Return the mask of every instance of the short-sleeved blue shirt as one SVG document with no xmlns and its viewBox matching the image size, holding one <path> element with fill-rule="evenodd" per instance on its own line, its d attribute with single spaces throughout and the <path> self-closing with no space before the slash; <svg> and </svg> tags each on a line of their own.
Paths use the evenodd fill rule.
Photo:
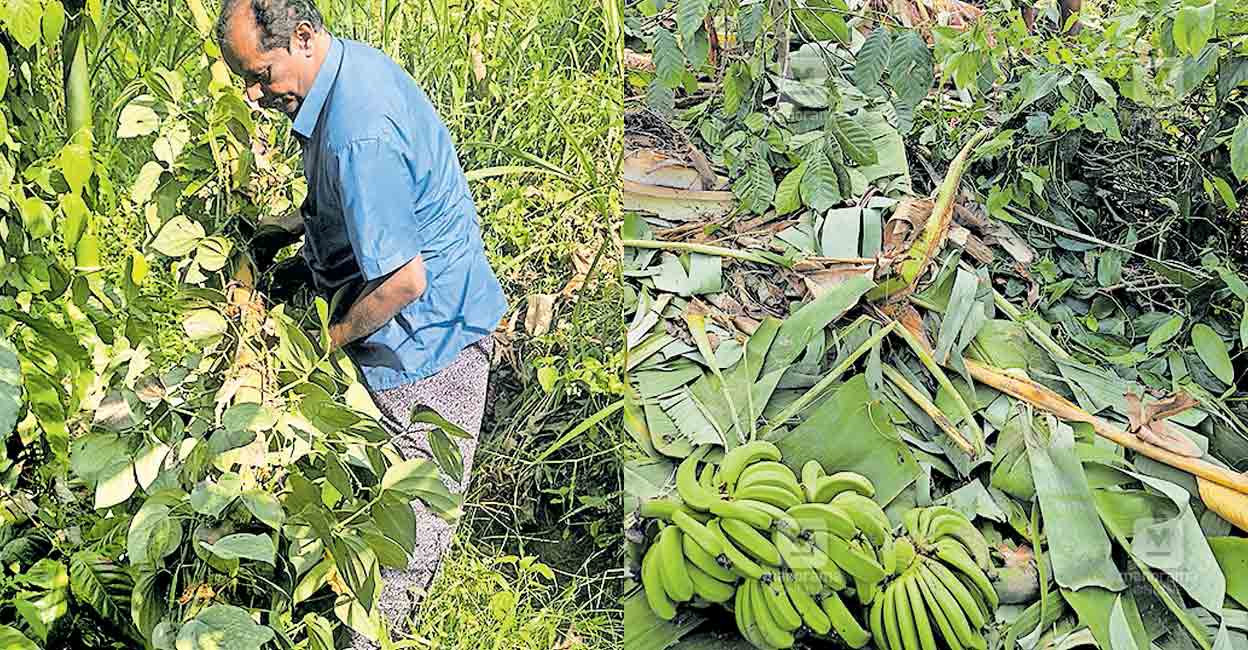
<svg viewBox="0 0 1248 650">
<path fill-rule="evenodd" d="M 506 299 L 485 255 L 476 209 L 447 128 L 415 81 L 383 52 L 362 43 L 335 37 L 325 60 L 295 118 L 293 129 L 302 144 L 308 195 L 302 211 L 305 225 L 304 255 L 319 293 L 331 296 L 344 287 L 349 300 L 378 285 L 385 277 L 420 255 L 427 270 L 427 291 L 374 333 L 346 347 L 372 390 L 384 390 L 425 378 L 448 366 L 463 349 L 491 333 L 507 310 Z"/>
</svg>

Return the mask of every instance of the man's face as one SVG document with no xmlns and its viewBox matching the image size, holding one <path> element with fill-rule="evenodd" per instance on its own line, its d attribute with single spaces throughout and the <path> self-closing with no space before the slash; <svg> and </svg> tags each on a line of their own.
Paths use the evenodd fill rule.
<svg viewBox="0 0 1248 650">
<path fill-rule="evenodd" d="M 293 120 L 315 76 L 309 69 L 312 64 L 310 54 L 312 33 L 305 23 L 295 30 L 289 46 L 262 51 L 260 40 L 261 32 L 247 3 L 243 3 L 230 19 L 223 49 L 225 60 L 232 71 L 244 80 L 246 98 L 262 108 L 276 110 L 285 114 Z"/>
</svg>

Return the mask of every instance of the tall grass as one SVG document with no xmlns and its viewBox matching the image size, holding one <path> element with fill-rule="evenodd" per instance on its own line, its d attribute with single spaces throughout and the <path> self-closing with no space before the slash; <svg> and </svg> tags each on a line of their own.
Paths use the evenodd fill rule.
<svg viewBox="0 0 1248 650">
<path fill-rule="evenodd" d="M 374 43 L 402 64 L 431 98 L 455 139 L 482 218 L 488 252 L 508 295 L 516 325 L 492 377 L 494 389 L 458 541 L 411 632 L 437 647 L 551 648 L 575 637 L 583 647 L 617 648 L 623 633 L 616 609 L 619 528 L 618 417 L 607 418 L 560 442 L 568 430 L 618 400 L 623 329 L 618 254 L 611 236 L 620 223 L 618 172 L 622 142 L 621 28 L 619 4 L 570 0 L 417 1 L 341 1 L 323 7 L 337 34 Z M 594 262 L 592 276 L 573 298 L 557 302 L 552 332 L 536 338 L 523 335 L 528 295 L 560 292 L 575 272 L 571 259 L 578 252 Z M 552 569 L 553 583 L 490 557 L 535 555 Z M 498 621 L 490 608 L 515 597 L 515 617 Z M 540 371 L 557 379 L 543 388 L 537 378 Z"/>
</svg>

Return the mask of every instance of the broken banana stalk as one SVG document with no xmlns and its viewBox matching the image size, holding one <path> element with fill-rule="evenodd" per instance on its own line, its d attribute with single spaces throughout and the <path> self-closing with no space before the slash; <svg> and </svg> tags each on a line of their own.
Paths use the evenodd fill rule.
<svg viewBox="0 0 1248 650">
<path fill-rule="evenodd" d="M 1067 421 L 1082 422 L 1092 425 L 1097 434 L 1121 446 L 1220 486 L 1235 491 L 1242 497 L 1248 494 L 1248 476 L 1219 467 L 1201 459 L 1178 454 L 1147 442 L 1091 414 L 1044 386 L 1028 379 L 1021 378 L 989 365 L 965 359 L 966 367 L 975 380 L 997 389 Z"/>
<path fill-rule="evenodd" d="M 896 302 L 908 296 L 914 289 L 947 237 L 952 219 L 954 203 L 961 178 L 968 164 L 972 150 L 992 132 L 992 127 L 978 132 L 967 141 L 952 162 L 938 190 L 932 212 L 928 218 L 920 235 L 903 254 L 898 257 L 894 263 L 896 273 L 882 282 L 866 296 L 870 301 Z"/>
</svg>

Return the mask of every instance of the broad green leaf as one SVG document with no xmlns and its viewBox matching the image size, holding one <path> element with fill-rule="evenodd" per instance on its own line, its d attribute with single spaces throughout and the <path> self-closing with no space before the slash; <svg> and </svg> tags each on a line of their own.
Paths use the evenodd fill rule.
<svg viewBox="0 0 1248 650">
<path fill-rule="evenodd" d="M 738 10 L 739 22 L 739 36 L 742 43 L 754 43 L 762 33 L 764 20 L 768 10 L 768 3 L 756 2 L 749 5 L 741 5 Z"/>
<path fill-rule="evenodd" d="M 42 18 L 42 28 L 44 43 L 49 46 L 57 44 L 60 39 L 66 20 L 65 10 L 60 0 L 47 0 L 44 9 L 44 14 Z"/>
<path fill-rule="evenodd" d="M 129 454 L 118 460 L 119 462 L 111 467 L 111 471 L 101 477 L 96 486 L 94 503 L 97 509 L 107 508 L 125 502 L 137 490 L 138 486 L 134 471 L 134 466 L 130 462 Z"/>
<path fill-rule="evenodd" d="M 40 650 L 39 646 L 15 628 L 5 625 L 0 625 L 0 647 L 10 650 Z"/>
<path fill-rule="evenodd" d="M 233 245 L 228 239 L 213 236 L 205 238 L 199 242 L 196 248 L 196 260 L 202 269 L 213 273 L 223 268 L 228 260 Z"/>
<path fill-rule="evenodd" d="M 1240 181 L 1248 181 L 1248 116 L 1241 116 L 1233 133 L 1230 145 L 1230 153 L 1233 173 Z"/>
<path fill-rule="evenodd" d="M 691 610 L 671 621 L 666 621 L 655 614 L 648 605 L 643 591 L 639 590 L 623 601 L 623 619 L 624 637 L 622 647 L 631 650 L 667 650 L 675 645 L 680 639 L 703 623 L 706 618 L 696 610 Z"/>
<path fill-rule="evenodd" d="M 852 76 L 855 86 L 866 92 L 879 84 L 889 63 L 891 43 L 892 39 L 889 31 L 884 26 L 879 26 L 870 33 L 857 53 L 855 60 Z"/>
<path fill-rule="evenodd" d="M 42 0 L 8 0 L 7 13 L 7 26 L 9 32 L 22 48 L 30 48 L 38 42 L 41 34 L 41 20 L 43 13 Z"/>
<path fill-rule="evenodd" d="M 916 105 L 925 96 L 935 80 L 934 62 L 932 54 L 923 38 L 917 30 L 906 30 L 892 41 L 890 52 L 889 71 L 889 82 L 902 102 L 909 105 Z"/>
<path fill-rule="evenodd" d="M 9 60 L 7 51 L 3 44 L 0 44 L 0 98 L 2 98 L 6 92 L 10 74 Z"/>
<path fill-rule="evenodd" d="M 821 150 L 802 164 L 808 165 L 799 183 L 799 188 L 802 202 L 806 205 L 819 212 L 824 212 L 843 201 L 834 167 L 826 155 Z"/>
<path fill-rule="evenodd" d="M 1084 469 L 1075 451 L 1073 432 L 1070 426 L 1051 418 L 1039 419 L 1024 432 L 1033 479 L 1043 519 L 1044 533 L 1049 542 L 1049 556 L 1057 583 L 1065 588 L 1077 590 L 1092 586 L 1121 591 L 1125 586 L 1125 581 L 1112 560 L 1110 540 L 1098 516 Z"/>
<path fill-rule="evenodd" d="M 243 533 L 236 533 L 222 538 L 215 543 L 208 543 L 202 544 L 205 548 L 218 557 L 225 560 L 247 559 L 274 565 L 276 550 L 270 537 L 266 535 Z"/>
<path fill-rule="evenodd" d="M 167 166 L 172 167 L 175 161 L 183 152 L 191 137 L 189 127 L 183 123 L 179 123 L 167 129 L 153 142 L 153 150 L 158 160 L 164 162 Z"/>
<path fill-rule="evenodd" d="M 1230 212 L 1236 212 L 1239 208 L 1239 204 L 1238 200 L 1235 196 L 1234 191 L 1226 180 L 1220 176 L 1214 176 L 1212 179 L 1212 184 L 1219 197 Z"/>
<path fill-rule="evenodd" d="M 17 422 L 17 418 L 22 406 L 22 381 L 20 364 L 15 347 L 7 336 L 0 335 L 0 442 L 4 441 L 13 430 Z"/>
<path fill-rule="evenodd" d="M 169 257 L 181 257 L 189 254 L 206 235 L 202 225 L 183 216 L 179 215 L 170 220 L 163 226 L 151 246 L 160 253 Z"/>
<path fill-rule="evenodd" d="M 117 135 L 120 138 L 142 137 L 153 133 L 159 128 L 160 122 L 159 116 L 151 105 L 152 97 L 142 96 L 130 102 L 121 112 L 119 120 L 119 127 Z"/>
<path fill-rule="evenodd" d="M 1146 347 L 1151 352 L 1157 351 L 1160 347 L 1172 339 L 1180 332 L 1185 322 L 1183 317 L 1175 314 L 1151 332 L 1148 338 Z"/>
<path fill-rule="evenodd" d="M 1076 613 L 1080 624 L 1088 627 L 1100 647 L 1109 650 L 1147 650 L 1149 637 L 1142 620 L 1134 597 L 1130 591 L 1124 591 L 1120 594 L 1103 588 L 1090 586 L 1074 591 L 1062 588 L 1061 595 Z M 1114 645 L 1111 639 L 1111 620 L 1115 606 L 1119 601 L 1122 615 L 1127 624 L 1133 642 L 1126 648 Z"/>
<path fill-rule="evenodd" d="M 249 490 L 241 494 L 241 498 L 244 505 L 257 519 L 276 530 L 280 530 L 285 521 L 285 512 L 280 503 L 272 494 L 259 490 Z"/>
<path fill-rule="evenodd" d="M 190 503 L 196 512 L 214 518 L 220 517 L 224 511 L 241 493 L 242 480 L 238 475 L 232 472 L 223 473 L 216 481 L 207 479 L 199 483 L 192 492 L 190 496 Z"/>
<path fill-rule="evenodd" d="M 775 207 L 777 215 L 784 215 L 798 210 L 802 204 L 799 188 L 808 165 L 805 160 L 786 175 L 777 188 L 775 199 Z"/>
<path fill-rule="evenodd" d="M 771 168 L 766 159 L 756 152 L 751 152 L 742 174 L 733 182 L 732 190 L 741 201 L 742 207 L 756 214 L 762 214 L 771 207 L 775 193 L 776 187 Z"/>
<path fill-rule="evenodd" d="M 709 0 L 678 0 L 676 15 L 676 19 L 679 33 L 683 42 L 687 44 L 692 39 L 694 34 L 702 26 L 709 9 Z"/>
<path fill-rule="evenodd" d="M 1203 323 L 1199 323 L 1192 327 L 1191 335 L 1192 341 L 1200 358 L 1207 368 L 1222 382 L 1228 384 L 1234 384 L 1234 370 L 1226 343 L 1217 334 L 1212 328 Z"/>
<path fill-rule="evenodd" d="M 134 566 L 158 561 L 178 548 L 182 542 L 182 529 L 180 521 L 170 517 L 171 507 L 181 500 L 175 492 L 161 492 L 148 498 L 131 520 L 127 538 L 127 553 L 130 561 Z"/>
<path fill-rule="evenodd" d="M 183 322 L 183 328 L 190 340 L 197 341 L 225 334 L 228 325 L 225 319 L 216 309 L 211 308 L 195 309 L 188 313 Z"/>
<path fill-rule="evenodd" d="M 103 619 L 124 627 L 127 618 L 129 614 L 127 610 L 134 584 L 133 580 L 128 572 L 101 554 L 89 551 L 80 551 L 71 558 L 69 569 L 69 579 L 72 592 L 76 600 L 89 606 Z"/>
<path fill-rule="evenodd" d="M 58 162 L 62 173 L 74 194 L 81 194 L 82 190 L 92 175 L 93 169 L 93 162 L 90 150 L 85 144 L 69 144 L 62 149 Z"/>
<path fill-rule="evenodd" d="M 244 432 L 248 430 L 256 431 L 266 429 L 271 429 L 277 422 L 277 415 L 264 405 L 250 402 L 233 405 L 221 414 L 221 426 L 233 432 Z"/>
<path fill-rule="evenodd" d="M 141 286 L 147 276 L 149 269 L 148 262 L 143 254 L 136 250 L 131 252 L 130 280 L 137 286 Z"/>
<path fill-rule="evenodd" d="M 131 192 L 131 198 L 137 204 L 141 205 L 150 201 L 158 186 L 162 175 L 165 170 L 161 163 L 154 161 L 148 161 L 141 168 Z"/>
<path fill-rule="evenodd" d="M 89 210 L 84 200 L 77 194 L 70 193 L 62 196 L 60 204 L 60 208 L 65 217 L 62 227 L 62 235 L 67 246 L 75 246 L 87 228 L 89 217 Z"/>
<path fill-rule="evenodd" d="M 1248 608 L 1248 539 L 1237 537 L 1213 537 L 1208 539 L 1209 545 L 1226 579 L 1226 593 L 1243 607 Z"/>
<path fill-rule="evenodd" d="M 36 239 L 42 238 L 52 234 L 52 222 L 53 214 L 51 208 L 40 198 L 36 196 L 31 196 L 22 201 L 20 209 L 27 234 Z"/>
<path fill-rule="evenodd" d="M 884 506 L 916 479 L 921 472 L 910 447 L 901 439 L 895 423 L 901 415 L 890 401 L 878 401 L 871 396 L 865 375 L 861 374 L 848 380 L 829 397 L 819 403 L 803 422 L 785 434 L 781 434 L 773 440 L 783 453 L 783 462 L 799 471 L 802 465 L 813 459 L 828 467 L 857 472 L 869 478 L 876 488 L 875 500 Z"/>
<path fill-rule="evenodd" d="M 415 548 L 417 525 L 414 512 L 408 500 L 397 493 L 383 493 L 378 503 L 374 504 L 371 513 L 378 528 L 385 536 L 397 543 L 410 553 Z"/>
<path fill-rule="evenodd" d="M 414 459 L 402 462 L 389 468 L 382 479 L 382 488 L 403 494 L 410 498 L 422 499 L 438 516 L 452 521 L 460 515 L 460 505 L 458 496 L 450 493 L 441 480 L 436 464 L 426 459 Z"/>
<path fill-rule="evenodd" d="M 872 136 L 863 125 L 848 115 L 841 113 L 830 113 L 827 122 L 827 127 L 835 137 L 845 153 L 860 166 L 875 165 L 878 161 L 878 156 Z"/>
<path fill-rule="evenodd" d="M 835 258 L 849 258 L 860 257 L 859 241 L 862 228 L 862 215 L 863 211 L 858 205 L 830 210 L 826 213 L 820 236 L 820 253 L 824 256 Z"/>
<path fill-rule="evenodd" d="M 1181 7 L 1176 15 L 1173 26 L 1173 36 L 1175 45 L 1181 51 L 1195 57 L 1201 52 L 1213 34 L 1214 28 L 1215 2 L 1211 1 L 1201 5 L 1186 5 Z"/>
<path fill-rule="evenodd" d="M 666 88 L 674 88 L 678 86 L 685 70 L 684 65 L 685 58 L 678 45 L 675 36 L 663 27 L 659 27 L 654 34 L 653 59 L 656 67 L 656 77 Z"/>
<path fill-rule="evenodd" d="M 1116 107 L 1118 95 L 1111 84 L 1098 72 L 1092 69 L 1084 69 L 1081 74 L 1096 94 L 1106 103 L 1111 107 Z"/>
<path fill-rule="evenodd" d="M 257 624 L 246 610 L 232 605 L 214 604 L 203 610 L 192 620 L 179 629 L 176 642 L 176 650 L 257 650 L 274 638 L 274 631 L 268 627 Z"/>
</svg>

